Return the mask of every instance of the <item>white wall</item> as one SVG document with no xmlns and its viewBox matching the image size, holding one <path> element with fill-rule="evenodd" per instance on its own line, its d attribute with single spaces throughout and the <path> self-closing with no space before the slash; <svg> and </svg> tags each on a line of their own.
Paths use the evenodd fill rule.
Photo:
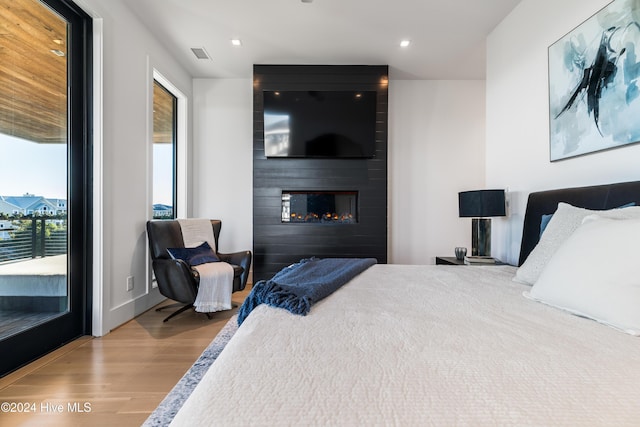
<svg viewBox="0 0 640 427">
<path fill-rule="evenodd" d="M 253 102 L 253 87 L 251 79 L 193 79 L 194 105 L 194 120 L 193 181 L 193 216 L 218 219 L 222 220 L 222 228 L 220 236 L 220 251 L 224 253 L 246 250 L 252 250 L 253 240 L 252 229 L 253 207 L 253 124 L 252 120 Z"/>
<path fill-rule="evenodd" d="M 634 180 L 640 179 L 640 144 L 551 163 L 549 159 L 549 134 L 547 48 L 607 4 L 609 0 L 524 0 L 488 37 L 487 72 L 487 108 L 486 177 L 488 186 L 509 187 L 511 192 L 511 217 L 494 221 L 493 255 L 511 263 L 517 263 L 526 199 L 531 191 Z"/>
<path fill-rule="evenodd" d="M 148 285 L 148 260 L 145 223 L 151 215 L 150 181 L 151 175 L 151 151 L 152 87 L 154 67 L 186 95 L 191 96 L 191 77 L 172 57 L 120 0 L 83 0 L 78 2 L 94 17 L 101 20 L 103 30 L 101 43 L 102 65 L 102 91 L 95 94 L 102 97 L 100 104 L 102 120 L 95 129 L 99 132 L 101 123 L 102 135 L 96 135 L 102 163 L 96 170 L 102 171 L 102 191 L 101 210 L 103 240 L 100 246 L 102 253 L 101 277 L 93 284 L 99 306 L 93 309 L 102 311 L 101 323 L 94 320 L 94 335 L 101 335 L 154 305 L 162 299 L 156 289 L 150 289 Z M 134 277 L 134 291 L 126 292 L 126 279 L 129 275 Z"/>
<path fill-rule="evenodd" d="M 391 80 L 389 89 L 389 262 L 399 264 L 433 264 L 436 256 L 454 256 L 454 247 L 459 246 L 471 247 L 471 219 L 458 218 L 458 191 L 484 188 L 485 167 L 484 163 L 485 151 L 485 94 L 484 81 L 403 81 Z"/>
</svg>

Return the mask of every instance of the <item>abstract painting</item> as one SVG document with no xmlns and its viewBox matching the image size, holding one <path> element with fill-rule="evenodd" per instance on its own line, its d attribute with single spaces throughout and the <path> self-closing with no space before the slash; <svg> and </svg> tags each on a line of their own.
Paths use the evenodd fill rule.
<svg viewBox="0 0 640 427">
<path fill-rule="evenodd" d="M 549 47 L 550 160 L 554 161 L 621 146 L 640 141 L 640 0 L 615 0 L 579 26 Z"/>
</svg>

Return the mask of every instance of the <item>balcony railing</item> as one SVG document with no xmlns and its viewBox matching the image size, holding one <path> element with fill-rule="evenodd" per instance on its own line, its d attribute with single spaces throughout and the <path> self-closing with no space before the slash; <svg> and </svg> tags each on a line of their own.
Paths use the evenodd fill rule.
<svg viewBox="0 0 640 427">
<path fill-rule="evenodd" d="M 0 219 L 3 226 L 0 230 L 0 262 L 58 255 L 67 253 L 67 220 L 66 216 L 27 217 Z"/>
</svg>

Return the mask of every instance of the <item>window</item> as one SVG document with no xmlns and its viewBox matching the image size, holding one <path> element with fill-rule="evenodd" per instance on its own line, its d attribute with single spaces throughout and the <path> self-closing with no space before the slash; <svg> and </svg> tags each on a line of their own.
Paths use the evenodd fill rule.
<svg viewBox="0 0 640 427">
<path fill-rule="evenodd" d="M 176 171 L 176 157 L 177 151 L 176 146 L 177 124 L 177 97 L 156 80 L 154 80 L 153 97 L 153 187 L 152 195 L 153 213 L 153 219 L 168 219 L 175 218 L 177 202 L 176 191 L 177 186 Z"/>
</svg>

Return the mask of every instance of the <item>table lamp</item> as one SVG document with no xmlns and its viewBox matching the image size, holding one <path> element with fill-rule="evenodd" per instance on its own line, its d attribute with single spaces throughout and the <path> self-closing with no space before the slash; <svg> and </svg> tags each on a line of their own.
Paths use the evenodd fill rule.
<svg viewBox="0 0 640 427">
<path fill-rule="evenodd" d="M 505 197 L 505 190 L 476 190 L 474 191 L 465 191 L 459 193 L 459 217 L 472 217 L 472 256 L 491 256 L 491 217 L 506 216 Z"/>
</svg>

